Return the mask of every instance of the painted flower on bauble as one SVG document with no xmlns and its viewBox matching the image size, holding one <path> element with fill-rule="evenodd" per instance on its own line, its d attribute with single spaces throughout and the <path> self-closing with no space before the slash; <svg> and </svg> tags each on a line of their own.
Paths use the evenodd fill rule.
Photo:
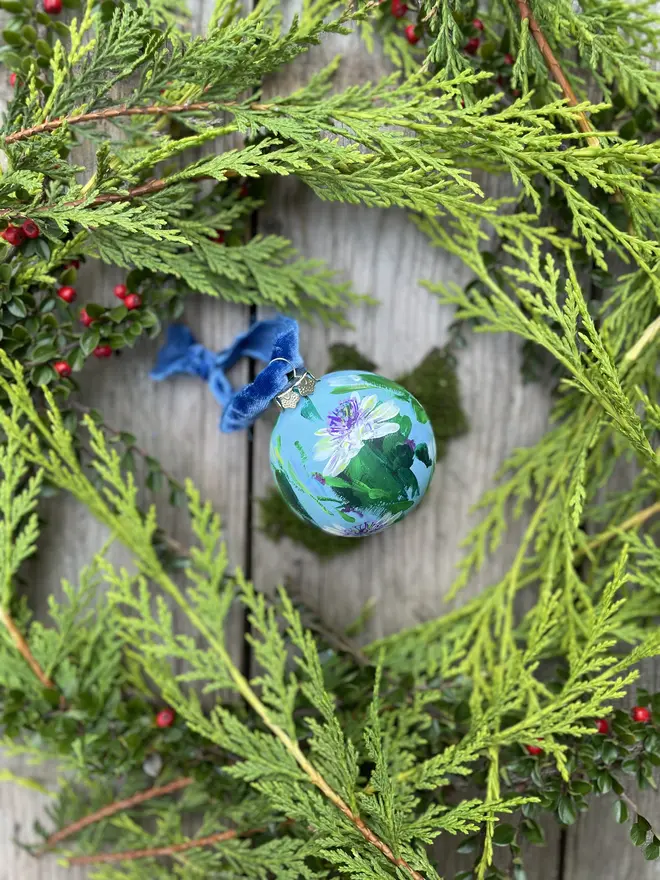
<svg viewBox="0 0 660 880">
<path fill-rule="evenodd" d="M 327 426 L 315 432 L 320 438 L 314 446 L 314 461 L 327 461 L 323 471 L 323 476 L 335 477 L 339 475 L 359 452 L 367 441 L 383 437 L 399 431 L 399 424 L 390 420 L 399 415 L 399 408 L 392 402 L 379 403 L 376 395 L 370 395 L 362 399 L 358 392 L 353 392 L 350 397 L 344 400 L 327 415 Z"/>
<path fill-rule="evenodd" d="M 402 513 L 393 514 L 389 512 L 379 519 L 370 522 L 366 522 L 343 526 L 344 525 L 331 524 L 323 527 L 324 531 L 331 534 L 344 537 L 361 537 L 377 533 L 398 521 L 402 517 Z"/>
</svg>

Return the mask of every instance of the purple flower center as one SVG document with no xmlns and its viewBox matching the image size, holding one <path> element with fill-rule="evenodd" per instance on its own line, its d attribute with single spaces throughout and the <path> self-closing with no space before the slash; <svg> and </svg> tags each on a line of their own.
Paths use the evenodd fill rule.
<svg viewBox="0 0 660 880">
<path fill-rule="evenodd" d="M 383 527 L 380 522 L 376 521 L 377 522 L 371 522 L 363 523 L 353 527 L 353 533 L 357 535 L 364 535 L 369 534 L 380 531 Z"/>
<path fill-rule="evenodd" d="M 340 403 L 336 408 L 329 413 L 328 418 L 328 428 L 331 435 L 337 437 L 342 437 L 349 433 L 353 429 L 360 419 L 360 414 L 359 401 L 354 398 L 348 398 Z"/>
<path fill-rule="evenodd" d="M 415 441 L 409 438 L 405 440 L 405 442 L 408 447 L 414 452 L 416 447 L 416 445 Z"/>
</svg>

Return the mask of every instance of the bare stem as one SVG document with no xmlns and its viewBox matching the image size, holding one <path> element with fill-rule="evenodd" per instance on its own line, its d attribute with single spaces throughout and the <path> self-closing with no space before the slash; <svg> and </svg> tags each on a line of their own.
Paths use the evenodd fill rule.
<svg viewBox="0 0 660 880">
<path fill-rule="evenodd" d="M 5 144 L 11 144 L 38 135 L 54 131 L 64 125 L 75 125 L 127 116 L 160 115 L 203 111 L 215 108 L 222 109 L 223 107 L 234 106 L 237 102 L 198 102 L 192 103 L 161 105 L 152 105 L 133 107 L 122 105 L 92 112 L 57 118 L 16 132 L 5 138 Z M 250 105 L 250 109 L 257 111 L 270 109 L 270 105 L 254 103 Z"/>
<path fill-rule="evenodd" d="M 654 515 L 660 512 L 660 500 L 634 514 L 621 523 L 602 532 L 587 543 L 585 550 L 580 548 L 576 553 L 576 557 L 582 556 L 586 551 L 595 549 L 602 545 L 620 533 L 627 531 L 640 526 Z"/>
<path fill-rule="evenodd" d="M 569 105 L 575 107 L 579 102 L 570 84 L 541 29 L 526 0 L 517 0 L 521 18 L 528 21 L 529 28 L 550 72 L 560 87 Z M 585 114 L 581 112 L 578 116 L 578 125 L 583 132 L 589 134 L 594 131 Z M 599 147 L 600 143 L 597 137 L 591 135 L 586 141 L 593 147 Z"/>
<path fill-rule="evenodd" d="M 617 796 L 623 801 L 633 810 L 635 814 L 639 815 L 639 809 L 636 803 L 624 792 L 623 792 Z"/>
<path fill-rule="evenodd" d="M 101 194 L 89 202 L 84 198 L 73 200 L 63 203 L 61 207 L 76 207 L 87 203 L 88 208 L 104 204 L 126 201 L 148 196 L 159 192 L 168 186 L 180 182 L 176 179 L 166 178 L 156 178 L 124 192 Z M 54 206 L 49 204 L 31 210 L 30 215 L 31 217 L 43 212 L 51 210 Z M 18 213 L 13 207 L 0 210 L 0 216 Z M 238 173 L 232 170 L 223 171 L 224 178 L 238 177 Z M 200 175 L 199 177 L 189 178 L 188 182 L 211 179 L 208 175 Z"/>
<path fill-rule="evenodd" d="M 245 832 L 230 830 L 176 844 L 159 847 L 140 849 L 111 853 L 102 853 L 72 857 L 68 859 L 68 865 L 85 865 L 137 860 L 137 859 L 170 856 L 193 849 L 223 842 L 238 837 L 247 837 L 259 833 L 264 829 L 255 829 Z"/>
<path fill-rule="evenodd" d="M 119 812 L 130 809 L 151 799 L 169 794 L 191 785 L 195 780 L 191 777 L 181 777 L 164 785 L 147 789 L 122 800 L 115 801 L 79 819 L 49 836 L 43 848 L 39 851 L 39 855 L 52 848 L 65 839 L 77 833 L 85 828 Z"/>
<path fill-rule="evenodd" d="M 623 357 L 624 365 L 635 361 L 650 342 L 652 342 L 660 331 L 660 316 L 649 324 L 639 338 Z"/>
<path fill-rule="evenodd" d="M 4 609 L 0 608 L 0 619 L 7 629 L 16 647 L 41 683 L 45 688 L 54 689 L 55 685 L 42 669 L 32 653 L 28 643 L 20 632 L 8 611 Z"/>
</svg>

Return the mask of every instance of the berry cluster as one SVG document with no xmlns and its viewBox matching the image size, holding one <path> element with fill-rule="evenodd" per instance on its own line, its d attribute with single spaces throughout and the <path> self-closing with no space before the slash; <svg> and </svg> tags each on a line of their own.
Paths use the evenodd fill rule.
<svg viewBox="0 0 660 880">
<path fill-rule="evenodd" d="M 489 68 L 497 70 L 498 65 L 503 71 L 515 65 L 515 57 L 508 51 L 503 51 L 504 46 L 500 45 L 498 54 L 496 44 L 493 43 L 492 38 L 484 40 L 485 24 L 480 18 L 474 18 L 469 24 L 466 35 L 467 39 L 462 49 L 468 56 L 475 56 L 479 55 L 488 58 Z M 497 83 L 500 88 L 506 87 L 505 78 L 501 73 L 497 78 Z M 521 93 L 518 89 L 513 89 L 511 93 L 515 98 Z"/>
<path fill-rule="evenodd" d="M 647 708 L 643 706 L 635 706 L 631 711 L 631 717 L 633 721 L 644 724 L 648 724 L 651 720 L 651 711 Z M 599 734 L 606 735 L 610 733 L 610 725 L 606 718 L 600 718 L 595 721 L 596 730 Z M 543 750 L 540 746 L 534 745 L 526 745 L 525 748 L 529 755 L 534 756 L 539 756 L 543 754 Z"/>
<path fill-rule="evenodd" d="M 130 293 L 126 284 L 121 283 L 114 286 L 113 294 L 122 301 L 124 306 L 129 310 L 138 309 L 142 304 L 142 298 L 136 293 Z M 57 297 L 67 304 L 71 304 L 77 299 L 77 293 L 74 287 L 67 284 L 58 288 Z M 61 378 L 70 377 L 72 370 L 71 365 L 65 360 L 59 360 L 53 363 L 53 368 Z M 96 358 L 102 359 L 111 357 L 113 350 L 109 344 L 99 344 L 91 351 Z M 90 327 L 95 322 L 96 318 L 89 314 L 86 308 L 82 307 L 79 313 L 80 322 L 86 327 Z M 76 259 L 67 268 L 78 268 L 80 264 Z"/>
<path fill-rule="evenodd" d="M 467 54 L 474 55 L 476 54 L 481 44 L 481 38 L 477 35 L 470 37 L 465 46 L 464 50 Z M 484 24 L 480 19 L 476 18 L 472 20 L 472 28 L 479 33 L 484 32 Z"/>
<path fill-rule="evenodd" d="M 23 244 L 26 239 L 34 239 L 38 238 L 40 234 L 40 230 L 36 223 L 30 219 L 26 219 L 20 227 L 10 224 L 6 228 L 0 235 L 7 243 L 14 247 L 18 247 Z"/>
<path fill-rule="evenodd" d="M 464 47 L 464 51 L 470 55 L 476 55 L 480 48 L 482 43 L 482 37 L 479 35 L 483 33 L 485 28 L 484 23 L 478 18 L 474 18 L 471 23 L 471 29 L 477 33 L 468 39 Z M 507 66 L 512 66 L 515 62 L 515 58 L 508 52 L 503 54 L 502 61 Z"/>
<path fill-rule="evenodd" d="M 138 308 L 142 303 L 141 297 L 135 293 L 129 293 L 126 284 L 119 284 L 114 287 L 113 293 L 116 297 L 122 300 L 127 309 L 132 310 Z"/>
<path fill-rule="evenodd" d="M 391 0 L 391 13 L 394 18 L 399 19 L 405 17 L 408 11 L 408 7 L 404 0 Z M 418 43 L 421 38 L 421 34 L 418 26 L 411 23 L 404 28 L 404 34 L 407 41 L 412 45 Z"/>
</svg>

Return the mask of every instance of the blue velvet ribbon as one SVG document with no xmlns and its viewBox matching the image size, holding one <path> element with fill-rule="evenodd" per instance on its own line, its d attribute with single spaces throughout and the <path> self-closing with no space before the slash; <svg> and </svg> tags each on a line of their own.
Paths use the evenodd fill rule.
<svg viewBox="0 0 660 880">
<path fill-rule="evenodd" d="M 162 380 L 170 376 L 182 373 L 198 376 L 207 381 L 213 394 L 223 409 L 220 425 L 221 432 L 232 432 L 249 427 L 269 406 L 277 394 L 283 391 L 289 383 L 288 374 L 304 365 L 299 352 L 299 337 L 297 321 L 279 315 L 274 319 L 258 321 L 245 332 L 237 336 L 231 346 L 216 355 L 196 341 L 188 327 L 179 323 L 169 327 L 165 344 L 158 353 L 156 363 L 150 375 L 154 380 Z M 226 374 L 243 356 L 267 362 L 266 366 L 251 383 L 235 391 Z"/>
</svg>

